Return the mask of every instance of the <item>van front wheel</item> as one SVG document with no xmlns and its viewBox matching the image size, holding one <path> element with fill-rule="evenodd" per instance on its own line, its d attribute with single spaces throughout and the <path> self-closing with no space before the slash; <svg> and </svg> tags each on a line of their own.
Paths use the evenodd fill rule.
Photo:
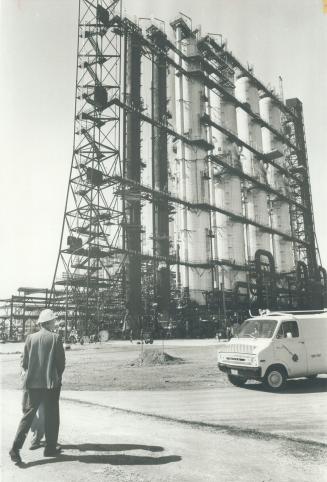
<svg viewBox="0 0 327 482">
<path fill-rule="evenodd" d="M 244 386 L 247 380 L 248 379 L 244 378 L 228 374 L 228 380 L 235 386 L 240 387 Z"/>
<path fill-rule="evenodd" d="M 284 369 L 279 367 L 273 367 L 268 370 L 267 373 L 264 378 L 264 382 L 266 386 L 269 390 L 276 391 L 282 390 L 285 386 L 286 382 L 286 374 Z"/>
</svg>

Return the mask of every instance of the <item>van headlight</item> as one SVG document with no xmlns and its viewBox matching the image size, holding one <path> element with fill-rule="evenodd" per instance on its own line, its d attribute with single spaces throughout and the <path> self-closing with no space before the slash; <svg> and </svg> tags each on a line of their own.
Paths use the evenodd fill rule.
<svg viewBox="0 0 327 482">
<path fill-rule="evenodd" d="M 254 366 L 258 366 L 258 358 L 257 356 L 253 356 L 251 360 L 251 365 Z"/>
</svg>

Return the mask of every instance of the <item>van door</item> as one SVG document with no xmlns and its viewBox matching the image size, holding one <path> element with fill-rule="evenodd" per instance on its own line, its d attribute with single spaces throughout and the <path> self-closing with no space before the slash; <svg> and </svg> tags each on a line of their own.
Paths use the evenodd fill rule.
<svg viewBox="0 0 327 482">
<path fill-rule="evenodd" d="M 293 320 L 288 321 L 283 321 L 280 326 L 274 340 L 274 345 L 275 363 L 281 363 L 288 367 L 288 371 L 289 377 L 298 377 L 307 375 L 307 357 L 306 348 L 304 343 L 304 339 L 300 337 L 297 321 Z"/>
<path fill-rule="evenodd" d="M 326 373 L 327 369 L 326 356 L 326 349 L 323 345 L 324 339 L 313 338 L 306 339 L 305 346 L 306 346 L 308 362 L 308 375 L 313 375 L 321 373 Z"/>
</svg>

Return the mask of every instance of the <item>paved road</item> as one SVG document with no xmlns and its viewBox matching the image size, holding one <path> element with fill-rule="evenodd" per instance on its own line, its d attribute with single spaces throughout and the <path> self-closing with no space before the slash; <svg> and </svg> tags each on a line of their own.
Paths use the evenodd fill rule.
<svg viewBox="0 0 327 482">
<path fill-rule="evenodd" d="M 43 459 L 41 451 L 29 452 L 26 445 L 22 453 L 26 465 L 22 469 L 12 465 L 6 455 L 17 424 L 17 415 L 20 411 L 20 393 L 16 391 L 3 391 L 3 482 L 32 482 L 61 480 L 67 482 L 84 481 L 179 482 L 217 481 L 226 482 L 300 482 L 327 481 L 326 448 L 326 420 L 326 394 L 319 390 L 301 394 L 294 391 L 281 395 L 271 394 L 252 389 L 244 390 L 232 387 L 218 390 L 164 392 L 63 392 L 61 409 L 62 421 L 60 438 L 64 448 L 63 455 L 57 459 Z"/>
<path fill-rule="evenodd" d="M 217 426 L 231 431 L 238 430 L 247 433 L 254 431 L 261 435 L 265 434 L 276 437 L 309 441 L 327 444 L 327 392 L 322 390 L 327 390 L 327 377 L 314 381 L 300 380 L 288 381 L 288 390 L 283 393 L 270 393 L 263 390 L 259 385 L 250 385 L 248 389 L 233 387 L 222 387 L 217 389 L 195 390 L 185 390 L 164 392 L 160 391 L 132 391 L 127 393 L 123 391 L 109 391 L 89 392 L 65 391 L 62 396 L 69 400 L 79 400 L 113 408 L 123 409 L 144 414 L 151 414 L 164 418 L 189 422 L 189 421 L 213 427 Z"/>
</svg>

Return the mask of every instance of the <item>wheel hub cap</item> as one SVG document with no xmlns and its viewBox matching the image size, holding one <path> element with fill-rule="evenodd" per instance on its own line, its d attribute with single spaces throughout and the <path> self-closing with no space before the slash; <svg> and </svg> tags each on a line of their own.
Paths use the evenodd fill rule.
<svg viewBox="0 0 327 482">
<path fill-rule="evenodd" d="M 282 378 L 280 374 L 276 372 L 272 372 L 269 377 L 270 382 L 271 386 L 276 387 L 280 386 L 282 381 Z"/>
</svg>

